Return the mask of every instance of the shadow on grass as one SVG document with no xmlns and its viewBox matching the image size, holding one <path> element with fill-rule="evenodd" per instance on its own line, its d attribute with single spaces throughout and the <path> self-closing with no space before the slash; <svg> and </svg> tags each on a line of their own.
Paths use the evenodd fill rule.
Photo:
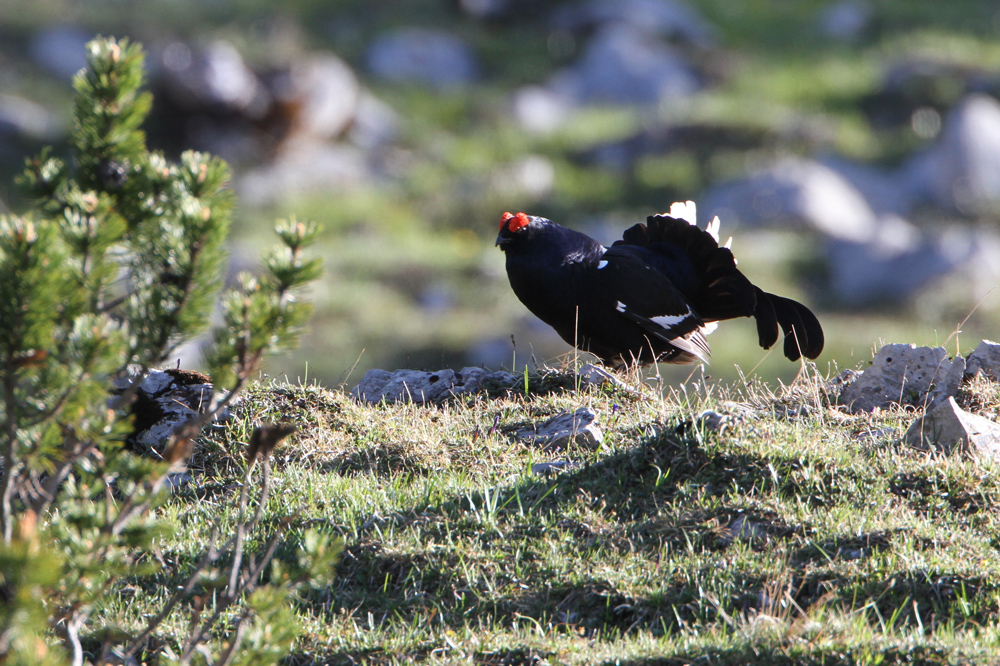
<svg viewBox="0 0 1000 666">
<path fill-rule="evenodd" d="M 347 547 L 331 597 L 333 606 L 361 617 L 395 617 L 408 621 L 429 612 L 457 628 L 469 623 L 521 616 L 592 635 L 644 631 L 659 635 L 690 623 L 719 621 L 718 606 L 707 601 L 702 585 L 707 581 L 717 586 L 720 607 L 730 613 L 757 612 L 766 599 L 767 580 L 736 568 L 719 568 L 718 557 L 740 539 L 741 547 L 785 553 L 790 571 L 787 590 L 806 613 L 816 603 L 854 609 L 859 599 L 871 602 L 883 618 L 894 618 L 896 625 L 933 627 L 944 621 L 960 625 L 988 621 L 999 610 L 1000 584 L 985 576 L 972 578 L 938 572 L 907 572 L 880 581 L 865 574 L 844 575 L 850 566 L 817 568 L 816 564 L 849 563 L 892 548 L 895 533 L 887 532 L 807 540 L 807 525 L 785 523 L 773 512 L 741 504 L 743 496 L 727 492 L 734 483 L 768 496 L 808 498 L 821 491 L 826 499 L 820 505 L 857 499 L 873 482 L 860 471 L 797 458 L 767 458 L 699 442 L 695 436 L 668 432 L 649 437 L 634 448 L 549 479 L 530 479 L 499 490 L 491 499 L 484 493 L 417 508 L 393 522 L 393 531 L 412 530 L 424 548 L 408 552 L 386 552 L 371 532 Z M 679 550 L 708 555 L 704 564 L 682 574 L 665 575 L 657 593 L 638 597 L 617 588 L 611 577 L 582 571 L 573 575 L 548 569 L 543 557 L 532 550 L 543 538 L 574 542 L 577 554 L 613 550 L 646 559 L 655 568 L 663 551 Z M 612 520 L 598 525 L 566 515 L 581 498 L 613 507 Z M 711 496 L 713 501 L 686 507 L 692 489 Z M 463 539 L 470 553 L 449 545 Z M 734 534 L 739 520 L 751 533 Z M 808 464 L 810 473 L 799 476 L 796 471 Z"/>
<path fill-rule="evenodd" d="M 604 662 L 601 666 L 688 666 L 696 664 L 711 664 L 715 666 L 743 666 L 750 664 L 761 666 L 851 666 L 870 663 L 886 666 L 902 665 L 913 666 L 943 666 L 955 663 L 952 654 L 941 648 L 918 645 L 906 648 L 889 647 L 884 650 L 876 646 L 848 646 L 835 650 L 817 647 L 810 649 L 806 646 L 793 649 L 783 646 L 765 646 L 757 642 L 727 649 L 713 649 L 699 653 L 689 652 L 675 656 L 661 656 L 628 660 L 615 660 Z"/>
</svg>

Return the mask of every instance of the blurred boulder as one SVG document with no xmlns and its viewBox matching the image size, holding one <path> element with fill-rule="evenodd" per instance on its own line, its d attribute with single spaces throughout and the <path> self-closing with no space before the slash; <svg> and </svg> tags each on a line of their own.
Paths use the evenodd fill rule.
<svg viewBox="0 0 1000 666">
<path fill-rule="evenodd" d="M 996 212 L 1000 207 L 1000 102 L 987 95 L 975 94 L 967 97 L 947 115 L 940 135 L 930 148 L 912 159 L 907 168 L 908 184 L 912 191 L 920 195 L 933 205 L 971 215 L 986 212 Z"/>
<path fill-rule="evenodd" d="M 490 191 L 499 196 L 522 199 L 526 197 L 539 199 L 551 193 L 555 183 L 555 168 L 547 157 L 528 154 L 509 164 L 496 169 L 491 176 Z"/>
<path fill-rule="evenodd" d="M 912 211 L 917 199 L 916 195 L 907 184 L 905 174 L 899 171 L 893 171 L 861 163 L 831 153 L 818 158 L 819 163 L 835 172 L 862 195 L 874 213 L 879 216 L 887 215 L 906 216 Z"/>
<path fill-rule="evenodd" d="M 343 60 L 330 53 L 309 54 L 279 68 L 257 71 L 249 67 L 232 45 L 218 41 L 203 49 L 194 49 L 179 41 L 160 49 L 152 81 L 157 100 L 149 124 L 150 144 L 174 154 L 188 148 L 209 150 L 248 170 L 237 180 L 237 188 L 251 205 L 271 203 L 285 195 L 317 189 L 354 186 L 376 177 L 370 152 L 382 148 L 398 134 L 399 118 L 392 109 L 362 89 L 355 73 Z"/>
<path fill-rule="evenodd" d="M 365 57 L 366 66 L 369 72 L 378 77 L 394 83 L 415 83 L 438 89 L 450 89 L 464 87 L 477 79 L 479 67 L 472 51 L 465 42 L 455 35 L 444 30 L 409 27 L 396 30 L 379 36 L 369 48 Z"/>
<path fill-rule="evenodd" d="M 560 128 L 571 114 L 572 102 L 568 97 L 546 87 L 535 85 L 529 85 L 521 88 L 514 92 L 512 100 L 514 117 L 525 130 L 537 134 L 545 134 L 550 133 Z"/>
<path fill-rule="evenodd" d="M 917 347 L 912 344 L 887 344 L 874 357 L 870 367 L 854 375 L 854 379 L 843 388 L 840 399 L 851 413 L 870 412 L 878 408 L 885 409 L 895 406 L 921 407 L 955 395 L 964 377 L 965 359 L 959 355 L 951 361 L 943 347 Z"/>
<path fill-rule="evenodd" d="M 690 64 L 677 50 L 632 26 L 616 24 L 599 30 L 588 42 L 580 59 L 573 65 L 556 73 L 548 84 L 557 95 L 580 104 L 651 105 L 675 102 L 689 97 L 703 87 L 698 74 Z"/>
<path fill-rule="evenodd" d="M 271 95 L 255 73 L 244 61 L 238 50 L 232 44 L 218 39 L 202 49 L 193 50 L 182 42 L 172 43 L 163 50 L 161 57 L 163 67 L 159 70 L 165 75 L 164 82 L 174 100 L 182 107 L 210 109 L 220 113 L 227 112 L 241 115 L 252 119 L 261 118 L 268 112 L 272 101 Z"/>
<path fill-rule="evenodd" d="M 870 24 L 872 16 L 872 11 L 868 3 L 857 0 L 842 0 L 842 1 L 830 3 L 820 11 L 818 18 L 818 25 L 821 32 L 828 37 L 843 42 L 856 42 Z"/>
<path fill-rule="evenodd" d="M 930 232 L 922 232 L 906 221 L 892 216 L 880 217 L 875 236 L 867 241 L 855 242 L 839 239 L 829 239 L 825 246 L 830 295 L 842 306 L 863 307 L 883 303 L 899 304 L 911 298 L 928 285 L 945 278 L 954 278 L 962 281 L 964 290 L 977 299 L 985 295 L 1000 279 L 1000 237 L 994 231 L 985 229 L 951 228 Z"/>
<path fill-rule="evenodd" d="M 151 56 L 150 86 L 156 100 L 147 123 L 149 144 L 175 158 L 186 148 L 211 152 L 235 163 L 260 161 L 266 158 L 280 137 L 282 131 L 272 131 L 269 126 L 275 98 L 261 79 L 244 61 L 233 45 L 223 41 L 216 41 L 199 50 L 177 41 L 169 44 Z"/>
<path fill-rule="evenodd" d="M 400 118 L 398 113 L 387 104 L 363 90 L 358 97 L 356 112 L 348 133 L 349 140 L 355 145 L 365 150 L 374 150 L 382 148 L 392 143 L 398 137 L 400 126 Z"/>
<path fill-rule="evenodd" d="M 86 44 L 94 37 L 93 33 L 71 24 L 58 24 L 43 27 L 33 35 L 28 46 L 29 55 L 36 64 L 62 80 L 69 81 L 78 71 L 86 66 Z"/>
<path fill-rule="evenodd" d="M 790 158 L 783 160 L 744 179 L 715 186 L 706 191 L 698 205 L 709 220 L 716 215 L 728 223 L 739 223 L 753 227 L 771 226 L 813 230 L 829 238 L 859 243 L 871 239 L 875 234 L 877 219 L 864 197 L 849 183 L 833 170 L 816 161 Z"/>
<path fill-rule="evenodd" d="M 284 105 L 291 122 L 290 132 L 318 139 L 337 139 L 353 121 L 358 111 L 360 92 L 360 87 L 353 70 L 339 58 L 330 53 L 312 55 L 292 65 L 274 86 L 276 96 L 280 104 Z"/>
<path fill-rule="evenodd" d="M 701 46 L 711 45 L 715 39 L 715 28 L 698 12 L 689 5 L 678 0 L 591 0 L 583 3 L 565 4 L 553 13 L 550 23 L 554 29 L 572 32 L 580 32 L 598 30 L 610 24 L 621 24 L 645 32 Z"/>
<path fill-rule="evenodd" d="M 0 142 L 5 137 L 20 137 L 43 141 L 50 141 L 56 138 L 64 129 L 63 123 L 51 112 L 45 107 L 32 101 L 14 95 L 0 94 Z"/>
</svg>

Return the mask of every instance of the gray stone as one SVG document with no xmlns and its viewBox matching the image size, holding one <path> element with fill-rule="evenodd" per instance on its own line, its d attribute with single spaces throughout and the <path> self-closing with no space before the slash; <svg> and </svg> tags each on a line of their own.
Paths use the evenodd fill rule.
<svg viewBox="0 0 1000 666">
<path fill-rule="evenodd" d="M 715 432 L 722 432 L 728 427 L 731 421 L 731 417 L 725 414 L 722 414 L 713 410 L 705 410 L 698 415 L 696 422 L 702 429 Z"/>
<path fill-rule="evenodd" d="M 718 185 L 708 190 L 698 205 L 699 211 L 707 214 L 707 219 L 717 216 L 728 222 L 737 222 L 753 227 L 769 226 L 813 230 L 827 237 L 854 242 L 867 242 L 876 235 L 877 217 L 865 199 L 856 189 L 835 171 L 817 161 L 787 158 L 744 179 Z"/>
<path fill-rule="evenodd" d="M 533 474 L 540 476 L 549 475 L 570 470 L 578 465 L 572 461 L 563 460 L 559 461 L 546 462 L 533 464 L 531 470 Z"/>
<path fill-rule="evenodd" d="M 748 541 L 758 540 L 767 538 L 768 532 L 764 523 L 751 520 L 745 514 L 741 514 L 728 526 L 728 533 L 723 537 L 727 541 L 731 541 L 737 539 Z"/>
<path fill-rule="evenodd" d="M 603 432 L 596 423 L 597 415 L 595 411 L 584 406 L 571 413 L 563 413 L 553 417 L 540 424 L 520 429 L 515 434 L 516 439 L 551 449 L 565 449 L 574 444 L 590 449 L 597 449 L 603 441 Z"/>
<path fill-rule="evenodd" d="M 216 40 L 202 49 L 191 51 L 185 44 L 178 42 L 167 47 L 162 54 L 163 67 L 162 72 L 167 88 L 176 99 L 189 108 L 224 109 L 251 119 L 262 119 L 270 109 L 273 98 L 256 74 L 245 62 L 236 47 L 224 40 Z"/>
<path fill-rule="evenodd" d="M 820 30 L 829 37 L 844 42 L 852 42 L 857 41 L 871 20 L 872 11 L 868 3 L 855 0 L 845 0 L 827 5 L 820 13 L 818 18 Z"/>
<path fill-rule="evenodd" d="M 653 105 L 672 103 L 688 98 L 702 87 L 699 76 L 683 56 L 668 45 L 634 28 L 624 25 L 614 25 L 601 29 L 588 43 L 579 61 L 572 66 L 559 72 L 551 79 L 549 86 L 558 96 L 580 104 Z"/>
<path fill-rule="evenodd" d="M 973 94 L 968 96 L 947 115 L 941 133 L 930 149 L 915 156 L 906 167 L 910 188 L 928 202 L 941 207 L 971 215 L 983 212 L 993 212 L 1000 201 L 1000 102 L 986 94 Z"/>
<path fill-rule="evenodd" d="M 175 430 L 191 419 L 213 407 L 216 400 L 214 388 L 208 376 L 197 372 L 176 369 L 160 370 L 148 370 L 143 376 L 138 368 L 130 368 L 129 376 L 116 381 L 114 385 L 115 392 L 121 393 L 126 390 L 135 382 L 140 382 L 131 404 L 135 430 L 129 438 L 130 443 L 141 452 L 158 456 Z M 216 418 L 221 421 L 229 417 L 228 410 L 223 410 Z"/>
<path fill-rule="evenodd" d="M 634 387 L 630 386 L 605 368 L 588 363 L 580 367 L 578 372 L 583 384 L 590 385 L 601 385 L 608 383 L 630 394 L 638 395 L 640 393 Z"/>
<path fill-rule="evenodd" d="M 976 348 L 968 358 L 966 366 L 966 374 L 972 376 L 981 373 L 989 379 L 995 382 L 1000 382 L 1000 343 L 987 340 L 983 340 Z"/>
<path fill-rule="evenodd" d="M 845 386 L 841 394 L 841 401 L 852 413 L 870 412 L 877 408 L 884 409 L 895 405 L 924 406 L 956 394 L 964 376 L 965 360 L 961 355 L 950 361 L 944 348 L 918 347 L 912 344 L 891 344 L 883 346 L 873 359 L 871 367 L 858 374 L 853 381 Z"/>
<path fill-rule="evenodd" d="M 928 409 L 924 416 L 914 422 L 903 437 L 906 443 L 915 447 L 935 450 L 943 453 L 960 452 L 966 455 L 982 455 L 996 457 L 1000 454 L 1000 425 L 981 416 L 964 412 L 951 396 L 936 403 Z"/>
<path fill-rule="evenodd" d="M 354 399 L 372 404 L 376 404 L 384 400 L 389 403 L 412 402 L 420 404 L 438 402 L 454 396 L 482 391 L 494 386 L 512 386 L 520 380 L 513 375 L 499 371 L 495 372 L 476 367 L 466 367 L 457 373 L 449 368 L 434 372 L 404 369 L 391 372 L 380 369 L 369 370 L 351 393 Z"/>
<path fill-rule="evenodd" d="M 175 493 L 178 492 L 186 486 L 192 484 L 194 480 L 191 474 L 187 472 L 178 472 L 169 474 L 166 479 L 166 484 L 170 491 Z"/>
<path fill-rule="evenodd" d="M 471 50 L 458 36 L 442 30 L 410 27 L 396 30 L 378 37 L 367 51 L 365 60 L 368 70 L 377 77 L 396 83 L 412 83 L 425 85 L 438 89 L 450 89 L 464 87 L 477 79 L 479 67 Z"/>
</svg>

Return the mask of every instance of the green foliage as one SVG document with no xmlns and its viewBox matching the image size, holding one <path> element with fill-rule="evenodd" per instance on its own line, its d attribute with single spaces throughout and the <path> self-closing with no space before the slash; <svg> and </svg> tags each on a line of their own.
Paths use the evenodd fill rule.
<svg viewBox="0 0 1000 666">
<path fill-rule="evenodd" d="M 207 329 L 222 283 L 233 200 L 226 163 L 207 155 L 187 151 L 177 165 L 146 149 L 140 126 L 152 105 L 151 95 L 141 92 L 143 53 L 126 40 L 98 39 L 88 45 L 87 68 L 76 77 L 71 164 L 52 157 L 47 150 L 29 161 L 20 182 L 35 208 L 28 215 L 0 217 L 0 597 L 0 661 L 7 663 L 83 663 L 85 655 L 101 664 L 112 656 L 187 664 L 210 655 L 209 663 L 276 663 L 287 653 L 299 630 L 289 605 L 299 587 L 307 587 L 315 566 L 326 576 L 339 552 L 339 543 L 308 534 L 294 573 L 261 587 L 262 576 L 293 521 L 287 519 L 264 531 L 259 519 L 268 495 L 270 453 L 291 428 L 262 426 L 253 432 L 233 536 L 219 543 L 217 527 L 196 564 L 183 571 L 163 568 L 151 554 L 171 530 L 157 513 L 169 495 L 167 478 L 182 467 L 201 428 L 232 401 L 268 353 L 293 347 L 312 309 L 300 299 L 303 286 L 320 275 L 319 261 L 303 257 L 318 232 L 314 224 L 291 221 L 277 227 L 281 247 L 266 257 L 264 278 L 241 277 L 241 286 L 224 294 L 224 325 L 214 332 L 215 346 L 207 353 L 220 397 L 176 431 L 163 448 L 161 460 L 138 457 L 124 447 L 132 428 L 129 407 L 138 383 L 129 379 L 166 360 L 178 344 Z M 137 624 L 107 617 L 108 599 L 125 585 L 147 586 L 175 577 L 184 577 L 161 608 Z M 187 635 L 158 634 L 174 615 L 189 615 Z M 214 611 L 202 613 L 210 589 Z"/>
</svg>

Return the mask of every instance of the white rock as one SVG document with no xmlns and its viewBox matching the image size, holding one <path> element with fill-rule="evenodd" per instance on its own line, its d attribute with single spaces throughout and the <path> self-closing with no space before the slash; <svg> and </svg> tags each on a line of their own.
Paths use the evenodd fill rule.
<svg viewBox="0 0 1000 666">
<path fill-rule="evenodd" d="M 379 369 L 369 370 L 351 393 L 354 399 L 372 404 L 376 404 L 384 400 L 389 403 L 407 402 L 424 403 L 441 401 L 453 396 L 485 390 L 492 385 L 512 386 L 519 380 L 515 376 L 505 372 L 493 372 L 477 367 L 466 367 L 457 373 L 449 368 L 433 372 L 405 369 L 392 372 Z"/>
<path fill-rule="evenodd" d="M 580 367 L 578 374 L 585 385 L 600 385 L 608 383 L 628 393 L 638 395 L 639 391 L 626 383 L 605 368 L 588 363 Z"/>
<path fill-rule="evenodd" d="M 235 46 L 225 40 L 217 40 L 196 51 L 191 51 L 186 45 L 178 43 L 167 48 L 163 54 L 163 74 L 167 87 L 177 99 L 187 106 L 197 106 L 237 113 L 249 118 L 262 118 L 269 110 L 272 100 L 271 95 L 252 69 L 248 66 Z M 187 49 L 185 57 L 177 57 L 178 49 Z"/>
<path fill-rule="evenodd" d="M 730 416 L 711 410 L 705 410 L 698 415 L 696 422 L 702 429 L 715 432 L 721 432 L 726 429 L 732 420 Z"/>
<path fill-rule="evenodd" d="M 571 413 L 564 413 L 553 417 L 540 424 L 523 428 L 515 433 L 515 437 L 526 442 L 552 449 L 566 449 L 572 444 L 579 445 L 589 449 L 597 449 L 603 441 L 603 432 L 596 423 L 597 415 L 591 408 L 583 407 Z"/>
<path fill-rule="evenodd" d="M 555 131 L 563 126 L 570 114 L 570 106 L 569 101 L 555 92 L 544 87 L 535 85 L 529 85 L 516 90 L 512 98 L 513 112 L 514 116 L 525 130 L 537 134 L 547 134 Z"/>
<path fill-rule="evenodd" d="M 710 219 L 716 215 L 727 222 L 737 222 L 756 227 L 772 226 L 814 230 L 827 237 L 855 242 L 867 242 L 876 235 L 877 218 L 865 199 L 854 187 L 832 169 L 815 161 L 789 158 L 783 160 L 746 178 L 711 188 L 698 204 L 699 210 Z"/>
<path fill-rule="evenodd" d="M 331 54 L 314 56 L 294 64 L 287 75 L 287 84 L 279 93 L 285 102 L 297 106 L 294 131 L 303 133 L 314 139 L 335 139 L 352 123 L 357 114 L 360 97 L 360 86 L 352 69 L 339 58 Z"/>
<path fill-rule="evenodd" d="M 906 443 L 919 448 L 932 448 L 945 454 L 957 450 L 967 455 L 975 454 L 997 457 L 1000 452 L 1000 425 L 981 416 L 964 412 L 951 396 L 934 404 L 924 416 L 914 422 L 908 430 L 904 438 Z"/>
<path fill-rule="evenodd" d="M 967 361 L 966 370 L 966 375 L 974 375 L 980 372 L 986 377 L 995 382 L 1000 382 L 1000 343 L 987 340 L 983 340 L 976 348 L 969 357 Z"/>
<path fill-rule="evenodd" d="M 873 359 L 872 365 L 857 376 L 841 393 L 841 401 L 853 413 L 872 411 L 876 408 L 886 408 L 895 405 L 923 406 L 956 394 L 964 376 L 965 360 L 961 355 L 950 361 L 944 348 L 918 347 L 912 344 L 889 344 L 881 348 Z"/>
<path fill-rule="evenodd" d="M 905 216 L 909 214 L 916 202 L 916 197 L 906 184 L 906 174 L 899 170 L 889 170 L 833 154 L 827 154 L 818 158 L 819 163 L 831 169 L 844 179 L 860 193 L 877 216 L 881 217 L 885 215 Z"/>
<path fill-rule="evenodd" d="M 1000 102 L 986 94 L 973 94 L 968 96 L 947 115 L 941 133 L 933 146 L 928 150 L 915 156 L 907 166 L 913 190 L 924 195 L 924 199 L 939 206 L 968 214 L 993 211 L 1000 200 Z"/>
</svg>

